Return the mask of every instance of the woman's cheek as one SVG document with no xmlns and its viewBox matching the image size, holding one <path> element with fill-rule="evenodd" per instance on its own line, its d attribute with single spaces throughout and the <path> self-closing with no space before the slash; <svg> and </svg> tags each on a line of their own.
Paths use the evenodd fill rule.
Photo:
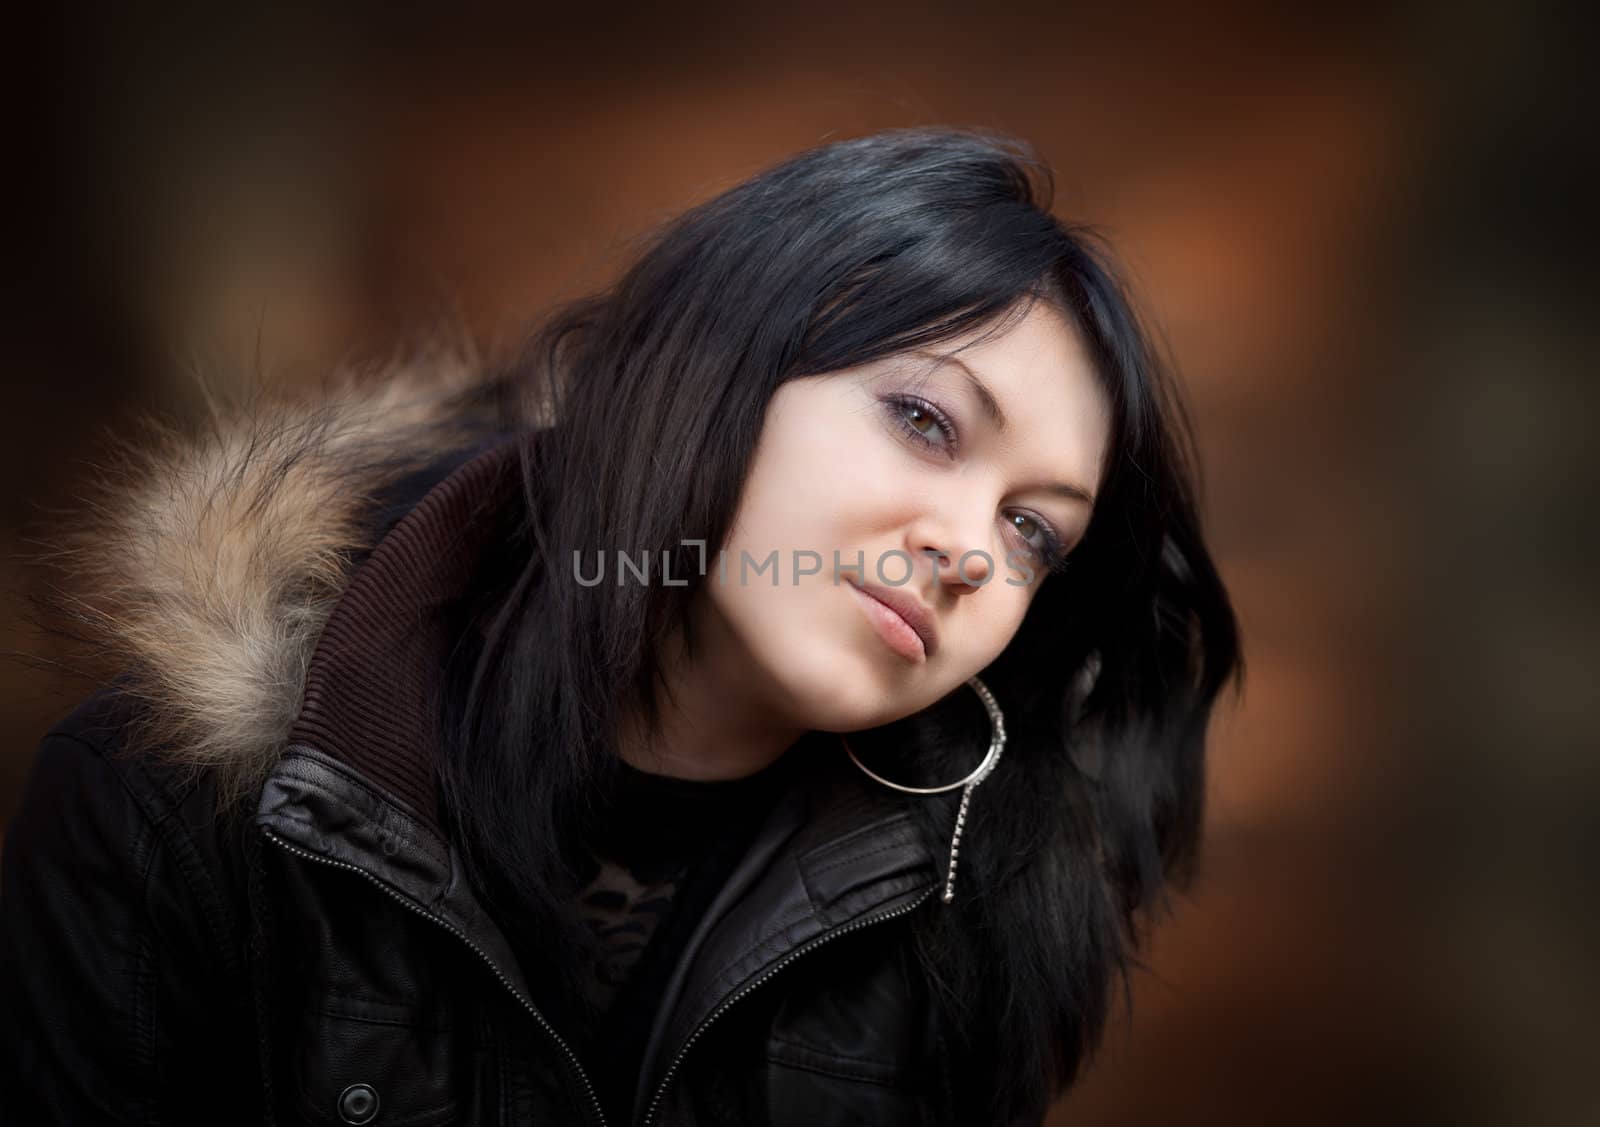
<svg viewBox="0 0 1600 1127">
<path fill-rule="evenodd" d="M 998 587 L 993 605 L 987 608 L 994 626 L 987 641 L 984 657 L 979 668 L 986 666 L 1000 655 L 1010 643 L 1020 628 L 1031 600 L 1034 587 L 1016 587 L 1005 584 L 1006 574 L 996 575 L 987 587 Z"/>
</svg>

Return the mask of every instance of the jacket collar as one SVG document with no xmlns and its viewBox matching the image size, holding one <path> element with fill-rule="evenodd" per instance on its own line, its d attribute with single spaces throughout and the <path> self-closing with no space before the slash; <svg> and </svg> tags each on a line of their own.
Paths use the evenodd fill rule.
<svg viewBox="0 0 1600 1127">
<path fill-rule="evenodd" d="M 450 606 L 468 586 L 520 484 L 518 441 L 507 439 L 490 445 L 431 488 L 378 544 L 355 574 L 328 618 L 308 665 L 301 707 L 287 738 L 289 746 L 313 747 L 377 785 L 435 835 L 441 833 L 433 741 L 432 688 L 439 683 L 458 628 Z"/>
</svg>

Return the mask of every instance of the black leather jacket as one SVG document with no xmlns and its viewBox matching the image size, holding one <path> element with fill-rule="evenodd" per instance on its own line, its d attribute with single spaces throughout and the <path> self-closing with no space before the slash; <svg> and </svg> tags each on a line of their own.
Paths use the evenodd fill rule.
<svg viewBox="0 0 1600 1127">
<path fill-rule="evenodd" d="M 522 965 L 463 877 L 459 856 L 433 816 L 430 768 L 416 735 L 412 687 L 386 660 L 433 646 L 414 611 L 419 582 L 457 581 L 471 562 L 463 529 L 509 465 L 504 446 L 467 461 L 385 534 L 342 593 L 318 639 L 292 725 L 239 818 L 217 817 L 218 772 L 131 747 L 129 722 L 145 716 L 114 692 L 95 695 L 45 739 L 5 845 L 0 895 L 0 1066 L 7 1123 L 280 1123 L 392 1125 L 602 1123 L 593 1088 L 573 1050 L 533 1003 L 529 983 L 549 968 Z M 873 786 L 841 756 L 823 757 L 777 805 L 680 956 L 652 1031 L 635 1094 L 636 1124 L 920 1124 L 949 1122 L 955 1077 L 907 941 L 914 913 L 939 910 L 938 867 L 897 796 Z"/>
</svg>

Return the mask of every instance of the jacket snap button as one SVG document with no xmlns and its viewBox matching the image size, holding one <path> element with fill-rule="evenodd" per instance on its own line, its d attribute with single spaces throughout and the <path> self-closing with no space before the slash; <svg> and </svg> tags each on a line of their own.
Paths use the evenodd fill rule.
<svg viewBox="0 0 1600 1127">
<path fill-rule="evenodd" d="M 358 1125 L 370 1123 L 376 1116 L 379 1104 L 377 1093 L 373 1087 L 365 1083 L 358 1083 L 348 1086 L 341 1094 L 338 1101 L 338 1112 L 345 1122 Z"/>
</svg>

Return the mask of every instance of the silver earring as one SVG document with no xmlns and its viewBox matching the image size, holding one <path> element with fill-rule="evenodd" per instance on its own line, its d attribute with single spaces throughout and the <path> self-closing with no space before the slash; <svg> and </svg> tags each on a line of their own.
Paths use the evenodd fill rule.
<svg viewBox="0 0 1600 1127">
<path fill-rule="evenodd" d="M 841 733 L 840 740 L 852 761 L 867 775 L 880 784 L 905 793 L 924 795 L 943 793 L 964 787 L 953 835 L 943 901 L 948 904 L 954 897 L 953 887 L 958 861 L 960 840 L 973 791 L 986 779 L 1000 759 L 1006 740 L 1003 714 L 992 694 L 979 678 L 973 676 L 966 682 L 978 695 L 985 705 L 991 725 L 991 739 L 986 756 L 976 769 L 966 777 L 950 784 L 926 788 L 905 786 L 883 778 L 865 766 L 850 747 Z"/>
</svg>

